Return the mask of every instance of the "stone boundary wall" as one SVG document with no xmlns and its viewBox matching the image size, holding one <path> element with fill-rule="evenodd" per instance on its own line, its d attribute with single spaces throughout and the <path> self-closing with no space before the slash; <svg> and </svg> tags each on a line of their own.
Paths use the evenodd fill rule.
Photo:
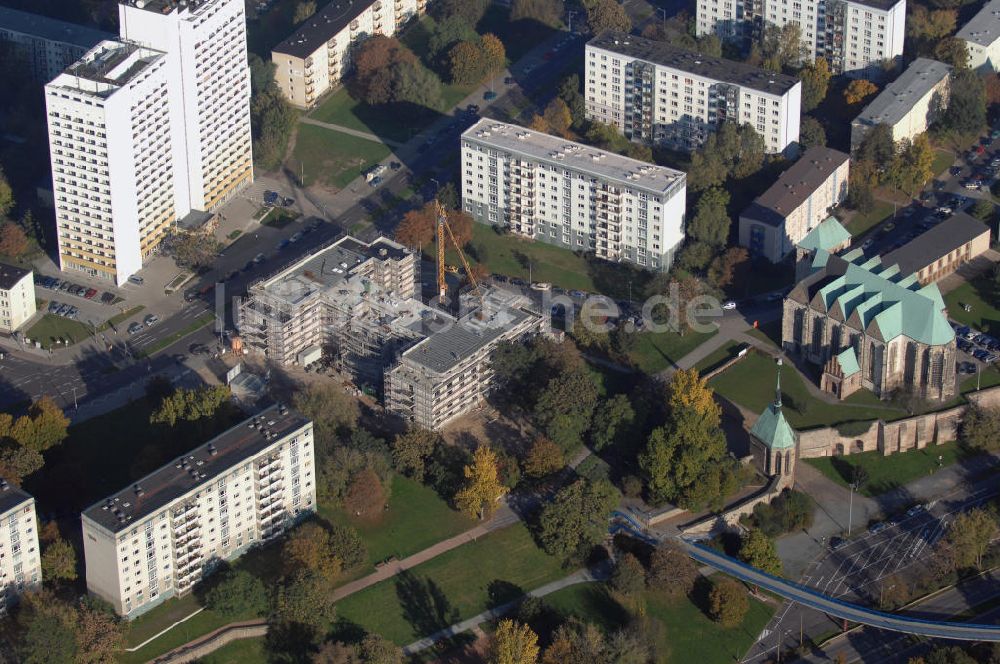
<svg viewBox="0 0 1000 664">
<path fill-rule="evenodd" d="M 798 448 L 799 458 L 812 458 L 874 451 L 878 451 L 885 455 L 912 450 L 956 440 L 967 405 L 961 405 L 947 409 L 889 422 L 879 420 L 872 422 L 866 431 L 852 435 L 846 435 L 832 427 L 798 432 Z M 971 403 L 989 407 L 1000 407 L 1000 386 L 967 394 L 966 399 Z"/>
<path fill-rule="evenodd" d="M 224 626 L 210 633 L 195 643 L 178 648 L 152 660 L 152 664 L 183 664 L 194 662 L 203 657 L 234 641 L 251 638 L 258 638 L 266 635 L 268 628 L 266 622 L 256 620 Z"/>
<path fill-rule="evenodd" d="M 710 515 L 698 521 L 680 528 L 681 535 L 707 535 L 718 529 L 728 528 L 737 526 L 742 517 L 753 513 L 754 508 L 760 503 L 770 503 L 790 482 L 791 478 L 787 476 L 773 476 L 762 489 L 729 508 L 723 513 Z"/>
</svg>

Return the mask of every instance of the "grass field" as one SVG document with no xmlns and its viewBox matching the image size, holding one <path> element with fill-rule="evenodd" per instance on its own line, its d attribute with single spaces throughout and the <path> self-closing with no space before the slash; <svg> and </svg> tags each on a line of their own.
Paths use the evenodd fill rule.
<svg viewBox="0 0 1000 664">
<path fill-rule="evenodd" d="M 52 314 L 46 314 L 24 334 L 28 338 L 41 343 L 42 348 L 47 350 L 54 347 L 63 347 L 61 340 L 65 340 L 67 345 L 78 343 L 92 336 L 92 332 L 89 326 L 79 321 Z"/>
<path fill-rule="evenodd" d="M 935 151 L 935 155 L 931 167 L 931 172 L 936 176 L 938 176 L 945 172 L 955 161 L 955 154 L 950 150 L 938 148 Z"/>
<path fill-rule="evenodd" d="M 637 368 L 648 374 L 655 374 L 675 365 L 677 361 L 716 334 L 718 330 L 708 333 L 702 333 L 688 332 L 682 336 L 672 332 L 636 332 L 638 339 L 635 347 L 628 355 Z"/>
<path fill-rule="evenodd" d="M 906 414 L 899 409 L 881 405 L 871 392 L 861 391 L 840 403 L 829 403 L 818 399 L 810 394 L 797 371 L 787 366 L 782 372 L 781 381 L 784 412 L 790 423 L 797 430 L 884 418 L 889 419 Z M 774 361 L 761 353 L 750 352 L 744 359 L 710 381 L 710 385 L 721 395 L 753 412 L 762 412 L 774 399 L 774 389 L 776 373 Z"/>
<path fill-rule="evenodd" d="M 367 545 L 370 563 L 374 564 L 393 556 L 401 559 L 426 548 L 438 542 L 475 527 L 476 524 L 460 513 L 452 509 L 431 489 L 411 479 L 396 475 L 393 479 L 390 500 L 390 508 L 379 522 L 373 524 L 352 519 L 343 511 L 320 506 L 320 516 L 332 522 L 353 526 L 358 530 Z"/>
<path fill-rule="evenodd" d="M 296 212 L 282 208 L 275 207 L 270 209 L 264 217 L 260 220 L 260 224 L 269 226 L 277 229 L 281 229 L 286 227 L 302 215 Z"/>
<path fill-rule="evenodd" d="M 206 656 L 199 658 L 198 663 L 203 664 L 266 664 L 269 659 L 264 647 L 264 638 L 252 638 L 233 642 Z"/>
<path fill-rule="evenodd" d="M 489 225 L 473 222 L 473 247 L 478 250 L 485 250 L 485 260 L 476 261 L 473 256 L 466 256 L 472 262 L 481 262 L 486 264 L 491 272 L 525 280 L 529 279 L 529 263 L 531 280 L 538 282 L 548 282 L 565 289 L 604 293 L 618 299 L 628 297 L 630 283 L 633 297 L 639 296 L 650 277 L 650 273 L 633 270 L 622 264 L 615 264 L 596 259 L 589 260 L 565 248 L 497 232 Z M 448 259 L 451 264 L 458 265 L 458 258 L 453 251 L 448 251 Z"/>
<path fill-rule="evenodd" d="M 119 325 L 133 316 L 141 312 L 145 309 L 145 305 L 138 305 L 113 316 L 98 327 L 98 331 L 103 331 Z"/>
<path fill-rule="evenodd" d="M 986 277 L 981 277 L 970 282 L 966 282 L 944 296 L 949 316 L 960 323 L 974 327 L 979 330 L 994 335 L 1000 334 L 1000 310 L 996 307 L 1000 302 L 1000 292 L 992 280 Z M 971 305 L 971 311 L 965 311 L 961 305 Z"/>
<path fill-rule="evenodd" d="M 385 581 L 346 598 L 338 604 L 339 620 L 379 633 L 400 645 L 408 644 L 423 636 L 485 610 L 493 602 L 502 603 L 567 574 L 558 561 L 539 550 L 524 525 L 517 524 L 450 551 L 390 580 Z"/>
<path fill-rule="evenodd" d="M 665 664 L 688 664 L 692 662 L 707 664 L 722 664 L 739 660 L 749 647 L 757 638 L 773 614 L 772 607 L 751 599 L 750 609 L 740 626 L 730 629 L 723 628 L 708 617 L 695 602 L 687 598 L 671 600 L 657 593 L 647 592 L 644 596 L 646 615 L 662 626 L 657 635 L 657 662 Z M 587 622 L 596 623 L 606 630 L 615 630 L 628 623 L 628 612 L 599 584 L 581 584 L 558 591 L 546 597 L 544 601 L 565 616 L 575 616 Z M 701 595 L 707 595 L 708 581 Z"/>
<path fill-rule="evenodd" d="M 719 366 L 723 364 L 735 356 L 737 352 L 744 344 L 740 342 L 730 342 L 707 356 L 695 365 L 695 368 L 702 374 L 708 373 Z"/>
<path fill-rule="evenodd" d="M 870 229 L 885 219 L 893 214 L 894 208 L 893 204 L 888 202 L 876 200 L 874 207 L 870 212 L 857 214 L 845 228 L 855 237 L 862 235 Z"/>
<path fill-rule="evenodd" d="M 939 445 L 931 445 L 921 450 L 914 450 L 885 456 L 877 451 L 839 456 L 808 459 L 804 460 L 816 468 L 827 477 L 845 487 L 854 479 L 854 467 L 861 466 L 868 472 L 869 482 L 860 489 L 860 493 L 869 496 L 877 496 L 921 477 L 927 476 L 939 469 L 976 454 L 953 442 Z"/>
<path fill-rule="evenodd" d="M 294 152 L 294 163 L 299 166 L 300 174 L 306 186 L 317 183 L 342 189 L 367 170 L 390 154 L 390 149 L 383 144 L 312 125 L 300 124 Z"/>
</svg>

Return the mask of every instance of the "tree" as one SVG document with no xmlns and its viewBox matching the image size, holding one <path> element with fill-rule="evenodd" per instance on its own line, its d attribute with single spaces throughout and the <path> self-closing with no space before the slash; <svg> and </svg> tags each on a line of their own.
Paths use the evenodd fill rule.
<svg viewBox="0 0 1000 664">
<path fill-rule="evenodd" d="M 961 426 L 960 437 L 964 444 L 977 450 L 992 451 L 1000 448 L 1000 409 L 981 406 L 974 403 L 968 407 L 964 415 Z"/>
<path fill-rule="evenodd" d="M 725 628 L 734 628 L 741 624 L 749 609 L 749 600 L 743 587 L 735 580 L 728 578 L 721 578 L 713 587 L 709 595 L 709 611 L 713 618 Z"/>
<path fill-rule="evenodd" d="M 553 133 L 561 136 L 568 137 L 571 135 L 570 128 L 573 123 L 573 117 L 569 107 L 565 101 L 559 97 L 555 97 L 546 107 L 544 111 L 543 118 L 545 123 L 548 128 L 548 133 Z"/>
<path fill-rule="evenodd" d="M 227 569 L 213 581 L 212 585 L 205 591 L 203 600 L 206 607 L 227 619 L 231 620 L 247 615 L 261 616 L 267 614 L 269 599 L 268 594 L 263 582 L 258 578 L 246 570 Z"/>
<path fill-rule="evenodd" d="M 770 22 L 766 25 L 761 39 L 752 46 L 748 62 L 776 72 L 780 72 L 785 69 L 795 69 L 806 54 L 806 50 L 803 45 L 801 27 L 798 23 L 790 22 L 781 27 Z"/>
<path fill-rule="evenodd" d="M 705 242 L 694 240 L 686 242 L 677 260 L 678 267 L 689 272 L 698 272 L 707 268 L 715 256 L 715 247 Z"/>
<path fill-rule="evenodd" d="M 776 577 L 782 573 L 782 563 L 776 552 L 774 541 L 767 537 L 760 529 L 750 529 L 742 539 L 739 554 L 740 559 L 752 566 Z"/>
<path fill-rule="evenodd" d="M 844 95 L 845 102 L 849 105 L 859 104 L 867 98 L 878 92 L 877 85 L 866 79 L 853 79 L 845 90 Z"/>
<path fill-rule="evenodd" d="M 651 499 L 656 502 L 672 500 L 685 507 L 691 506 L 704 499 L 716 499 L 718 495 L 702 493 L 710 486 L 708 479 L 726 457 L 726 442 L 720 427 L 721 409 L 714 400 L 714 394 L 695 369 L 676 371 L 671 380 L 668 403 L 670 415 L 665 426 L 655 429 L 650 435 L 646 450 L 640 457 L 640 466 L 647 475 L 647 488 Z"/>
<path fill-rule="evenodd" d="M 293 20 L 293 25 L 299 25 L 315 14 L 317 7 L 315 0 L 304 0 L 297 3 L 294 11 Z"/>
<path fill-rule="evenodd" d="M 427 109 L 440 109 L 443 105 L 441 81 L 434 73 L 416 61 L 399 62 L 392 71 L 393 100 L 397 102 L 404 102 Z"/>
<path fill-rule="evenodd" d="M 196 271 L 209 266 L 217 258 L 222 246 L 213 236 L 207 233 L 180 231 L 175 231 L 167 240 L 165 246 L 179 267 Z"/>
<path fill-rule="evenodd" d="M 730 247 L 711 262 L 708 272 L 708 280 L 715 288 L 724 288 L 735 282 L 738 272 L 749 265 L 749 253 L 745 247 Z"/>
<path fill-rule="evenodd" d="M 295 392 L 292 397 L 293 407 L 313 422 L 314 436 L 322 453 L 327 452 L 339 436 L 354 428 L 357 424 L 360 412 L 358 402 L 339 385 L 324 382 L 310 384 Z"/>
<path fill-rule="evenodd" d="M 863 161 L 878 165 L 885 165 L 891 162 L 895 154 L 896 148 L 893 137 L 892 128 L 886 124 L 879 124 L 869 131 L 857 148 L 855 156 L 858 161 Z M 869 184 L 877 184 L 875 181 Z"/>
<path fill-rule="evenodd" d="M 350 569 L 367 561 L 367 548 L 356 528 L 346 525 L 330 524 L 328 533 L 329 545 L 335 556 L 341 560 L 344 569 Z"/>
<path fill-rule="evenodd" d="M 71 544 L 58 536 L 54 541 L 49 542 L 43 549 L 40 561 L 43 579 L 47 581 L 73 581 L 77 579 L 76 564 L 76 554 Z"/>
<path fill-rule="evenodd" d="M 689 235 L 697 240 L 719 247 L 724 246 L 728 238 L 731 221 L 726 208 L 730 201 L 729 193 L 721 188 L 714 187 L 707 190 L 701 195 L 695 208 L 695 214 L 688 228 Z"/>
<path fill-rule="evenodd" d="M 473 456 L 473 464 L 465 467 L 463 472 L 466 479 L 465 485 L 456 495 L 455 500 L 459 510 L 470 516 L 481 520 L 492 514 L 506 490 L 500 481 L 497 459 L 496 455 L 488 445 L 481 445 L 475 452 Z"/>
<path fill-rule="evenodd" d="M 960 647 L 956 646 L 950 646 L 948 647 L 938 647 L 931 651 L 925 659 L 926 664 L 979 664 L 981 660 L 978 660 L 967 653 Z"/>
<path fill-rule="evenodd" d="M 103 602 L 94 598 L 84 598 L 75 612 L 76 664 L 112 664 L 117 661 L 126 644 L 125 634 L 126 626 L 113 612 L 110 606 Z"/>
<path fill-rule="evenodd" d="M 616 489 L 606 480 L 592 481 L 581 479 L 559 490 L 552 501 L 543 507 L 538 521 L 538 538 L 547 553 L 566 559 L 576 556 L 584 556 L 591 548 L 602 540 L 607 530 L 608 516 L 617 504 L 619 497 Z"/>
<path fill-rule="evenodd" d="M 934 48 L 934 55 L 940 61 L 952 66 L 957 70 L 968 70 L 968 51 L 965 43 L 962 39 L 955 37 L 947 37 L 937 42 Z"/>
<path fill-rule="evenodd" d="M 76 664 L 78 653 L 75 628 L 77 617 L 73 608 L 64 603 L 49 591 L 44 591 L 26 593 L 21 602 L 21 607 L 17 616 L 18 640 L 16 648 L 19 661 L 25 664 Z"/>
<path fill-rule="evenodd" d="M 296 114 L 282 93 L 272 81 L 267 87 L 251 98 L 251 110 L 252 146 L 255 163 L 267 170 L 276 170 L 284 160 L 289 140 L 296 123 Z"/>
<path fill-rule="evenodd" d="M 15 419 L 5 414 L 0 414 L 0 440 L 11 440 L 21 447 L 31 451 L 41 453 L 61 443 L 67 437 L 69 420 L 49 396 L 43 396 L 31 404 L 26 414 Z"/>
<path fill-rule="evenodd" d="M 627 435 L 636 417 L 634 407 L 626 394 L 616 394 L 600 403 L 596 409 L 590 434 L 591 443 L 596 450 L 600 451 L 618 442 L 623 435 Z"/>
<path fill-rule="evenodd" d="M 670 597 L 676 597 L 688 595 L 693 590 L 700 573 L 696 564 L 679 545 L 671 540 L 667 540 L 656 547 L 651 555 L 646 580 L 647 586 L 651 589 L 665 594 Z"/>
<path fill-rule="evenodd" d="M 880 604 L 880 608 L 884 610 L 893 610 L 904 605 L 910 601 L 909 587 L 907 581 L 898 574 L 892 574 L 881 579 L 879 583 Z"/>
<path fill-rule="evenodd" d="M 449 75 L 453 83 L 461 85 L 471 85 L 479 82 L 485 75 L 484 63 L 481 57 L 481 53 L 477 44 L 470 40 L 457 43 L 448 52 Z"/>
<path fill-rule="evenodd" d="M 317 523 L 309 522 L 294 529 L 282 548 L 282 560 L 291 574 L 301 569 L 315 574 L 329 583 L 336 581 L 342 571 L 343 563 L 337 556 L 331 545 L 329 533 Z"/>
<path fill-rule="evenodd" d="M 598 399 L 597 389 L 592 378 L 583 366 L 559 373 L 549 380 L 536 401 L 534 409 L 534 420 L 539 429 L 551 440 L 557 444 L 566 452 L 573 450 L 581 444 L 583 436 L 589 428 L 592 415 Z"/>
<path fill-rule="evenodd" d="M 313 654 L 311 660 L 312 664 L 365 664 L 356 647 L 340 642 L 327 641 L 321 645 L 318 651 Z"/>
<path fill-rule="evenodd" d="M 909 14 L 906 21 L 906 27 L 907 35 L 915 45 L 917 52 L 923 55 L 932 55 L 936 43 L 954 33 L 957 20 L 957 12 L 953 9 L 931 10 L 921 4 L 914 4 L 907 7 Z"/>
<path fill-rule="evenodd" d="M 21 484 L 24 478 L 41 469 L 44 465 L 44 459 L 41 453 L 35 450 L 29 449 L 12 442 L 5 442 L 0 448 L 0 476 L 15 484 Z"/>
<path fill-rule="evenodd" d="M 888 180 L 896 187 L 914 196 L 933 175 L 932 167 L 934 158 L 934 153 L 926 134 L 918 134 L 912 141 L 905 139 L 901 140 L 898 148 L 888 169 Z"/>
<path fill-rule="evenodd" d="M 563 79 L 558 88 L 557 94 L 567 105 L 571 113 L 572 121 L 573 126 L 579 128 L 585 123 L 585 100 L 580 91 L 581 87 L 580 79 L 578 74 L 573 74 Z"/>
<path fill-rule="evenodd" d="M 425 465 L 427 460 L 441 442 L 440 436 L 434 432 L 416 427 L 412 427 L 402 434 L 397 435 L 393 442 L 392 449 L 393 465 L 399 472 L 420 482 L 424 481 Z"/>
<path fill-rule="evenodd" d="M 825 130 L 820 122 L 815 118 L 811 116 L 803 116 L 801 120 L 799 142 L 803 149 L 806 150 L 811 147 L 821 146 L 825 146 L 827 142 Z"/>
<path fill-rule="evenodd" d="M 231 394 L 229 386 L 208 386 L 192 389 L 180 388 L 162 401 L 158 408 L 153 411 L 150 416 L 150 424 L 162 424 L 172 428 L 180 421 L 186 421 L 191 422 L 209 420 L 213 418 L 218 414 L 224 412 L 224 408 L 230 403 Z"/>
<path fill-rule="evenodd" d="M 439 0 L 430 6 L 432 14 L 438 22 L 452 18 L 457 18 L 470 28 L 474 28 L 482 19 L 486 12 L 489 4 L 487 0 Z"/>
<path fill-rule="evenodd" d="M 15 223 L 9 222 L 0 222 L 0 255 L 13 259 L 19 258 L 25 254 L 28 250 L 30 245 L 29 240 L 23 229 Z"/>
<path fill-rule="evenodd" d="M 6 217 L 14 207 L 14 201 L 13 192 L 11 187 L 2 168 L 0 168 L 0 218 Z"/>
<path fill-rule="evenodd" d="M 325 632 L 334 619 L 336 613 L 333 596 L 329 591 L 327 582 L 317 575 L 307 572 L 299 572 L 287 582 L 278 588 L 269 620 L 269 624 L 281 626 L 296 626 L 300 628 L 299 633 L 314 641 Z"/>
<path fill-rule="evenodd" d="M 538 638 L 528 625 L 508 619 L 504 619 L 499 622 L 491 643 L 491 652 L 488 660 L 489 664 L 535 664 L 539 654 Z"/>
<path fill-rule="evenodd" d="M 981 78 L 975 73 L 969 70 L 963 70 L 953 73 L 949 97 L 948 105 L 941 118 L 941 124 L 943 128 L 962 134 L 977 133 L 986 122 L 986 102 L 985 87 Z"/>
<path fill-rule="evenodd" d="M 986 199 L 977 199 L 970 211 L 971 215 L 984 222 L 990 222 L 994 216 L 995 212 L 995 207 L 993 203 Z"/>
<path fill-rule="evenodd" d="M 821 57 L 805 67 L 799 72 L 799 77 L 802 83 L 801 99 L 802 111 L 808 112 L 816 108 L 825 98 L 828 92 L 829 82 L 832 77 L 828 62 L 825 58 Z"/>
<path fill-rule="evenodd" d="M 541 478 L 556 472 L 564 467 L 565 463 L 562 449 L 552 441 L 544 437 L 537 437 L 534 442 L 523 462 L 523 470 L 526 475 L 533 478 Z"/>
<path fill-rule="evenodd" d="M 421 208 L 409 211 L 404 216 L 395 232 L 395 239 L 402 244 L 414 248 L 425 246 L 434 242 L 435 232 L 436 216 L 432 205 L 427 204 Z"/>
<path fill-rule="evenodd" d="M 954 547 L 956 563 L 959 568 L 975 567 L 981 570 L 983 558 L 993 539 L 996 538 L 999 530 L 995 514 L 985 509 L 977 508 L 961 514 L 953 520 L 948 530 L 947 540 Z"/>
<path fill-rule="evenodd" d="M 591 4 L 586 5 L 586 19 L 588 28 L 592 34 L 597 35 L 607 31 L 631 32 L 632 27 L 631 20 L 623 7 L 614 0 L 596 0 Z"/>
<path fill-rule="evenodd" d="M 509 18 L 511 22 L 523 21 L 533 21 L 549 27 L 555 28 L 560 26 L 565 12 L 563 0 L 512 0 Z"/>
<path fill-rule="evenodd" d="M 384 487 L 378 475 L 370 468 L 364 468 L 355 474 L 348 486 L 344 502 L 345 509 L 356 516 L 367 519 L 373 519 L 382 513 L 387 500 Z"/>
<path fill-rule="evenodd" d="M 362 42 L 352 57 L 355 71 L 354 75 L 350 80 L 352 91 L 357 97 L 372 105 L 385 104 L 395 100 L 393 70 L 403 62 L 416 62 L 416 56 L 395 38 L 379 35 L 375 35 Z"/>
<path fill-rule="evenodd" d="M 616 591 L 625 595 L 632 595 L 641 591 L 645 586 L 646 581 L 644 568 L 636 556 L 630 553 L 622 553 L 617 560 L 610 579 L 610 585 Z"/>
<path fill-rule="evenodd" d="M 359 650 L 364 660 L 365 664 L 402 664 L 403 660 L 403 654 L 400 648 L 381 635 L 373 633 L 369 633 L 364 638 L 359 646 Z"/>
<path fill-rule="evenodd" d="M 479 47 L 484 65 L 485 74 L 488 76 L 493 76 L 503 71 L 506 65 L 506 51 L 503 43 L 497 36 L 491 33 L 483 34 L 479 44 Z"/>
<path fill-rule="evenodd" d="M 479 37 L 473 26 L 468 23 L 460 17 L 453 16 L 435 23 L 427 40 L 427 53 L 431 61 L 442 61 L 444 57 L 452 47 L 461 42 L 475 43 Z"/>
</svg>

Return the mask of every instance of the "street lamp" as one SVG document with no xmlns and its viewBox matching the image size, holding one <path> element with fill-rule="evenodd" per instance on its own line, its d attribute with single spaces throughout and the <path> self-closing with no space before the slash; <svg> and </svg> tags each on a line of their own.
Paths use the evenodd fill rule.
<svg viewBox="0 0 1000 664">
<path fill-rule="evenodd" d="M 856 479 L 850 483 L 849 515 L 849 519 L 847 531 L 845 535 L 846 537 L 850 537 L 852 527 L 853 505 L 853 497 L 854 493 L 858 486 L 857 480 Z"/>
</svg>

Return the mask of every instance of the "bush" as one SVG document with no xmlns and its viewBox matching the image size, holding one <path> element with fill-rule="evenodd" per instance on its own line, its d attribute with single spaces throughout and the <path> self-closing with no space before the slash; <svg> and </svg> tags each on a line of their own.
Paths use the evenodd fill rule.
<svg viewBox="0 0 1000 664">
<path fill-rule="evenodd" d="M 247 571 L 230 569 L 222 573 L 218 581 L 204 593 L 203 600 L 205 607 L 228 619 L 249 616 L 261 616 L 266 614 L 269 604 L 267 591 L 262 581 Z"/>
<path fill-rule="evenodd" d="M 624 553 L 618 558 L 610 579 L 610 585 L 616 591 L 626 595 L 630 595 L 639 592 L 644 588 L 646 581 L 645 570 L 639 560 L 632 553 Z"/>
<path fill-rule="evenodd" d="M 348 569 L 366 562 L 368 555 L 366 546 L 359 533 L 353 527 L 334 524 L 330 526 L 329 538 L 330 545 L 334 553 L 342 562 L 344 569 Z"/>
<path fill-rule="evenodd" d="M 803 492 L 792 490 L 785 490 L 769 504 L 757 504 L 749 520 L 750 525 L 761 530 L 768 537 L 776 537 L 785 533 L 800 529 L 808 529 L 812 525 L 815 506 L 812 498 Z"/>
<path fill-rule="evenodd" d="M 712 589 L 709 595 L 710 613 L 715 621 L 727 628 L 734 628 L 741 623 L 749 609 L 749 600 L 743 587 L 737 582 L 728 578 L 722 578 Z"/>
</svg>

